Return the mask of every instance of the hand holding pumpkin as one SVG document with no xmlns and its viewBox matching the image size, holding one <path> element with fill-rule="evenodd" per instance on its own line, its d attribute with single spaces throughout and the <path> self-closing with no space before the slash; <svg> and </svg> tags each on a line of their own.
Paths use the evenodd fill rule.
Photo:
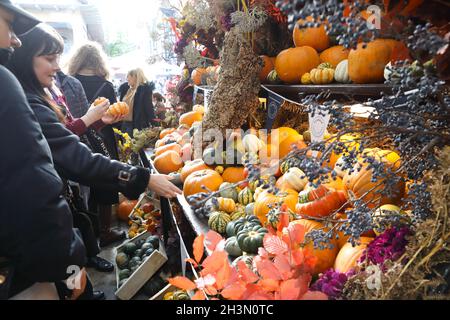
<svg viewBox="0 0 450 320">
<path fill-rule="evenodd" d="M 177 194 L 182 194 L 182 191 L 172 183 L 169 181 L 173 179 L 174 178 L 169 176 L 156 174 L 156 175 L 152 174 L 149 182 L 148 185 L 149 188 L 160 196 L 162 197 L 169 198 L 173 198 L 177 196 Z"/>
<path fill-rule="evenodd" d="M 87 128 L 88 127 L 89 127 L 94 123 L 102 119 L 108 110 L 110 104 L 109 100 L 105 99 L 100 103 L 95 104 L 96 102 L 93 103 L 87 112 L 81 119 L 85 124 Z"/>
</svg>

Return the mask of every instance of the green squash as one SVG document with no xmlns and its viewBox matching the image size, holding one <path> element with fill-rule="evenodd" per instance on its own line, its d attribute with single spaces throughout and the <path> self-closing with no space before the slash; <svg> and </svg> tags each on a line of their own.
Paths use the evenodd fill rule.
<svg viewBox="0 0 450 320">
<path fill-rule="evenodd" d="M 235 229 L 235 222 L 237 221 L 232 221 L 228 223 L 226 227 L 226 233 L 227 237 L 234 237 L 236 236 Z"/>
<path fill-rule="evenodd" d="M 138 248 L 138 247 L 135 243 L 131 242 L 128 243 L 123 246 L 123 250 L 126 254 L 131 255 L 135 254 L 134 253 Z"/>
<path fill-rule="evenodd" d="M 255 201 L 253 199 L 253 194 L 252 192 L 249 188 L 245 188 L 239 193 L 238 198 L 238 202 L 241 204 L 245 206 Z"/>
<path fill-rule="evenodd" d="M 152 244 L 153 248 L 156 250 L 158 250 L 159 249 L 160 239 L 158 236 L 151 236 L 146 239 L 146 243 L 148 243 Z"/>
<path fill-rule="evenodd" d="M 237 241 L 237 239 L 236 237 L 232 237 L 228 239 L 227 238 L 225 245 L 225 250 L 230 256 L 235 257 L 241 256 L 243 252 L 242 251 Z"/>
<path fill-rule="evenodd" d="M 235 212 L 234 211 L 231 215 L 231 220 L 234 221 L 235 221 L 246 216 L 247 216 L 245 209 L 242 205 L 238 204 L 237 204 Z"/>
<path fill-rule="evenodd" d="M 238 193 L 235 187 L 233 187 L 233 184 L 225 182 L 219 187 L 220 197 L 224 198 L 233 199 L 236 203 L 238 200 Z"/>
<path fill-rule="evenodd" d="M 280 222 L 280 217 L 281 213 L 280 213 L 279 209 L 273 209 L 271 210 L 270 210 L 267 216 L 267 224 L 271 226 L 276 230 L 277 230 L 279 222 Z M 297 217 L 296 215 L 293 211 L 289 210 L 288 209 L 289 218 L 289 222 L 295 221 Z"/>
<path fill-rule="evenodd" d="M 240 248 L 245 252 L 250 253 L 257 254 L 259 248 L 263 247 L 264 236 L 268 233 L 267 229 L 261 226 L 256 225 L 254 226 L 243 230 L 237 233 L 237 240 Z"/>
<path fill-rule="evenodd" d="M 128 267 L 129 262 L 129 258 L 127 254 L 123 252 L 121 252 L 117 254 L 116 259 L 116 263 L 120 270 L 121 269 L 127 269 Z"/>
<path fill-rule="evenodd" d="M 120 271 L 118 277 L 119 275 L 119 281 L 129 278 L 131 275 L 131 271 L 127 269 L 125 269 Z"/>
<path fill-rule="evenodd" d="M 217 232 L 221 234 L 225 234 L 226 232 L 226 228 L 228 223 L 231 222 L 231 217 L 227 213 L 218 211 L 220 212 L 215 212 L 211 214 L 210 219 L 209 217 L 208 225 L 210 229 Z"/>
<path fill-rule="evenodd" d="M 250 228 L 256 226 L 262 226 L 260 221 L 258 217 L 256 216 L 247 216 L 238 220 L 234 223 L 235 229 L 235 234 L 237 234 L 241 231 L 245 229 Z"/>
<path fill-rule="evenodd" d="M 274 85 L 281 84 L 282 82 L 282 81 L 279 77 L 276 71 L 277 70 L 273 70 L 268 74 L 267 78 L 267 82 Z"/>
<path fill-rule="evenodd" d="M 190 296 L 186 293 L 188 292 L 183 291 L 179 290 L 181 291 L 175 291 L 172 296 L 172 300 L 181 301 L 183 301 L 190 300 Z"/>
</svg>

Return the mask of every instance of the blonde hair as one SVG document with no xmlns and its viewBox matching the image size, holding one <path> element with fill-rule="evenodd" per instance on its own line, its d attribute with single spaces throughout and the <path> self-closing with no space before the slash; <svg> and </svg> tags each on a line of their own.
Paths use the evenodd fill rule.
<svg viewBox="0 0 450 320">
<path fill-rule="evenodd" d="M 137 68 L 132 70 L 131 69 L 128 73 L 128 76 L 132 76 L 132 77 L 136 78 L 136 87 L 138 87 L 149 82 L 145 75 L 143 70 L 141 68 Z"/>
<path fill-rule="evenodd" d="M 106 65 L 106 55 L 101 47 L 98 43 L 94 42 L 89 42 L 78 48 L 72 57 L 69 62 L 68 73 L 73 76 L 79 73 L 81 70 L 86 69 L 93 71 L 95 75 L 96 75 L 105 79 L 109 79 L 110 73 Z"/>
</svg>

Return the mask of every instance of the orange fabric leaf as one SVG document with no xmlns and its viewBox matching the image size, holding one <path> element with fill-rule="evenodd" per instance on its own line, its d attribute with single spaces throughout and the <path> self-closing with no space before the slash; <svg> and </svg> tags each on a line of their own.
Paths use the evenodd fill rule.
<svg viewBox="0 0 450 320">
<path fill-rule="evenodd" d="M 223 239 L 221 235 L 213 231 L 209 231 L 207 235 L 206 234 L 205 243 L 206 247 L 210 250 L 213 251 L 215 250 L 217 246 Z"/>
<path fill-rule="evenodd" d="M 176 277 L 168 280 L 169 283 L 174 286 L 178 288 L 186 291 L 190 291 L 196 289 L 196 284 L 189 279 L 185 277 Z"/>
<path fill-rule="evenodd" d="M 197 262 L 191 258 L 190 258 L 186 259 L 186 261 L 187 263 L 191 263 L 194 267 L 195 268 L 199 267 L 198 266 Z"/>
<path fill-rule="evenodd" d="M 219 290 L 223 289 L 228 282 L 231 275 L 231 268 L 228 262 L 227 262 L 223 264 L 222 268 L 220 268 L 216 274 L 216 288 Z"/>
<path fill-rule="evenodd" d="M 193 295 L 195 296 L 192 296 L 191 300 L 196 301 L 201 301 L 206 300 L 205 294 L 200 290 L 199 290 Z"/>
<path fill-rule="evenodd" d="M 263 279 L 258 282 L 258 283 L 264 291 L 271 292 L 280 290 L 279 289 L 279 281 L 271 279 Z"/>
<path fill-rule="evenodd" d="M 321 292 L 317 291 L 309 291 L 303 295 L 300 300 L 310 300 L 308 301 L 317 300 L 328 300 L 328 296 L 325 294 Z"/>
<path fill-rule="evenodd" d="M 284 280 L 285 280 L 289 279 L 292 275 L 293 272 L 290 264 L 288 258 L 284 255 L 278 255 L 280 256 L 276 256 L 274 260 L 274 264 L 275 266 L 281 274 L 283 279 Z"/>
<path fill-rule="evenodd" d="M 280 214 L 280 220 L 278 225 L 278 229 L 277 230 L 279 234 L 282 234 L 283 229 L 289 226 L 290 220 L 289 214 L 285 212 L 284 212 Z"/>
<path fill-rule="evenodd" d="M 280 287 L 280 299 L 283 300 L 296 300 L 299 298 L 300 292 L 301 290 L 297 279 L 292 279 L 285 281 L 281 282 Z"/>
<path fill-rule="evenodd" d="M 287 244 L 282 241 L 278 236 L 270 235 L 266 234 L 264 238 L 263 242 L 265 250 L 270 254 L 275 255 L 281 255 L 287 252 L 288 248 Z"/>
<path fill-rule="evenodd" d="M 257 264 L 257 268 L 258 272 L 264 279 L 268 279 L 268 278 L 276 280 L 281 280 L 282 278 L 281 274 L 272 262 L 267 260 L 264 260 Z"/>
<path fill-rule="evenodd" d="M 314 255 L 312 250 L 305 248 L 303 249 L 299 249 L 299 251 L 302 251 L 303 261 L 304 259 L 304 265 L 311 270 L 314 269 L 315 266 L 318 260 L 318 258 Z"/>
<path fill-rule="evenodd" d="M 200 235 L 194 240 L 193 247 L 193 251 L 194 259 L 198 262 L 196 263 L 200 263 L 204 253 L 204 239 L 205 239 L 204 235 Z"/>
<path fill-rule="evenodd" d="M 259 280 L 259 277 L 248 268 L 247 264 L 243 261 L 239 261 L 238 264 L 238 269 L 242 280 L 247 283 L 253 283 Z"/>
<path fill-rule="evenodd" d="M 221 293 L 222 297 L 229 300 L 241 300 L 242 296 L 246 289 L 245 285 L 242 284 L 242 282 L 237 282 L 233 284 L 230 284 L 232 285 L 226 287 Z"/>
<path fill-rule="evenodd" d="M 208 274 L 213 274 L 217 272 L 221 269 L 223 265 L 227 263 L 228 265 L 228 256 L 226 252 L 220 251 L 214 251 L 210 256 L 205 259 L 202 265 L 204 269 L 201 271 L 201 275 L 204 276 Z"/>
<path fill-rule="evenodd" d="M 288 237 L 292 245 L 296 245 L 300 244 L 304 242 L 305 232 L 306 230 L 304 226 L 299 224 L 291 223 L 287 228 Z"/>
<path fill-rule="evenodd" d="M 217 289 L 213 286 L 207 286 L 205 289 L 206 294 L 212 296 L 214 296 L 218 294 L 218 293 Z"/>
</svg>

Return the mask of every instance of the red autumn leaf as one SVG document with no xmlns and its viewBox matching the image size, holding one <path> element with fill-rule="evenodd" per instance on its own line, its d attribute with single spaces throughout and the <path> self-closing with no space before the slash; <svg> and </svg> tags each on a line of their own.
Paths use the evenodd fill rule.
<svg viewBox="0 0 450 320">
<path fill-rule="evenodd" d="M 246 300 L 253 301 L 257 301 L 274 300 L 273 295 L 269 294 L 270 293 L 265 293 L 261 291 L 258 291 L 249 296 Z"/>
<path fill-rule="evenodd" d="M 230 284 L 232 285 L 226 287 L 221 293 L 222 297 L 229 300 L 241 300 L 242 296 L 246 289 L 245 285 L 242 284 L 242 282 L 237 282 L 233 284 Z"/>
<path fill-rule="evenodd" d="M 228 263 L 228 256 L 226 252 L 220 251 L 214 251 L 210 256 L 205 259 L 202 265 L 204 269 L 201 271 L 201 275 L 204 276 L 208 274 L 213 274 L 220 270 L 224 264 Z"/>
<path fill-rule="evenodd" d="M 222 267 L 216 273 L 216 288 L 219 290 L 223 289 L 228 282 L 231 275 L 231 268 L 229 264 L 230 263 L 224 263 Z"/>
<path fill-rule="evenodd" d="M 280 256 L 276 256 L 274 260 L 274 264 L 275 266 L 281 274 L 283 279 L 284 280 L 285 280 L 289 279 L 292 275 L 293 272 L 290 264 L 288 258 L 284 255 L 278 255 Z"/>
<path fill-rule="evenodd" d="M 192 296 L 191 300 L 196 301 L 201 301 L 206 300 L 205 293 L 204 295 L 203 291 L 199 290 L 193 295 L 195 296 Z"/>
<path fill-rule="evenodd" d="M 239 276 L 239 274 L 235 267 L 233 267 L 235 266 L 231 267 L 230 276 L 228 280 L 228 282 L 225 286 L 225 287 L 229 286 L 238 281 L 240 281 Z"/>
<path fill-rule="evenodd" d="M 191 263 L 194 267 L 195 268 L 199 267 L 198 266 L 197 262 L 191 258 L 190 258 L 186 259 L 186 261 L 187 263 Z"/>
<path fill-rule="evenodd" d="M 283 229 L 289 226 L 290 221 L 289 214 L 285 212 L 280 214 L 279 222 L 277 232 L 278 230 L 278 234 L 282 234 Z"/>
<path fill-rule="evenodd" d="M 276 280 L 281 280 L 282 278 L 281 274 L 272 262 L 267 260 L 264 260 L 257 264 L 257 268 L 258 272 L 264 279 L 268 279 L 268 278 Z"/>
<path fill-rule="evenodd" d="M 311 270 L 314 269 L 315 266 L 318 260 L 318 259 L 313 253 L 313 251 L 307 248 L 303 248 L 305 249 L 298 249 L 301 250 L 303 253 L 304 265 Z"/>
<path fill-rule="evenodd" d="M 222 236 L 219 234 L 213 231 L 209 231 L 207 235 L 206 234 L 205 243 L 206 247 L 211 251 L 214 251 L 219 243 L 223 240 Z"/>
<path fill-rule="evenodd" d="M 214 296 L 218 294 L 218 293 L 217 289 L 213 286 L 208 286 L 205 288 L 205 292 L 207 295 Z"/>
<path fill-rule="evenodd" d="M 328 296 L 325 294 L 321 292 L 317 291 L 309 291 L 303 295 L 300 300 L 307 300 L 311 301 L 316 300 L 328 300 Z"/>
<path fill-rule="evenodd" d="M 268 253 L 264 248 L 260 247 L 258 250 L 258 256 L 256 257 L 261 258 L 268 259 L 269 257 Z"/>
<path fill-rule="evenodd" d="M 237 266 L 238 266 L 239 273 L 241 277 L 242 280 L 247 283 L 251 283 L 255 282 L 259 280 L 259 277 L 248 268 L 247 264 L 243 261 L 239 261 Z"/>
<path fill-rule="evenodd" d="M 176 277 L 168 280 L 169 283 L 174 286 L 182 290 L 189 291 L 196 289 L 196 284 L 189 279 L 185 277 Z"/>
<path fill-rule="evenodd" d="M 299 224 L 292 223 L 288 226 L 287 230 L 287 234 L 291 244 L 296 245 L 298 245 L 304 242 L 305 234 L 306 230 L 304 226 Z"/>
<path fill-rule="evenodd" d="M 193 251 L 194 259 L 198 262 L 196 263 L 200 263 L 204 253 L 204 239 L 205 239 L 204 235 L 200 235 L 194 240 L 193 247 Z"/>
<path fill-rule="evenodd" d="M 303 265 L 305 261 L 305 258 L 304 253 L 302 249 L 299 249 L 291 251 L 291 257 L 293 265 L 298 267 L 299 266 Z"/>
<path fill-rule="evenodd" d="M 299 297 L 301 290 L 299 283 L 297 279 L 292 279 L 285 281 L 281 282 L 280 287 L 280 299 L 283 300 L 295 300 L 299 299 Z"/>
<path fill-rule="evenodd" d="M 261 291 L 261 287 L 259 285 L 255 284 L 247 284 L 244 292 L 242 296 L 242 300 L 249 300 L 248 298 L 253 295 L 260 291 Z"/>
<path fill-rule="evenodd" d="M 269 292 L 278 291 L 279 289 L 279 281 L 271 279 L 263 279 L 258 282 L 258 283 L 263 290 Z"/>
<path fill-rule="evenodd" d="M 265 250 L 270 254 L 275 255 L 281 255 L 288 251 L 288 246 L 277 236 L 267 234 L 264 238 L 263 242 Z"/>
</svg>

